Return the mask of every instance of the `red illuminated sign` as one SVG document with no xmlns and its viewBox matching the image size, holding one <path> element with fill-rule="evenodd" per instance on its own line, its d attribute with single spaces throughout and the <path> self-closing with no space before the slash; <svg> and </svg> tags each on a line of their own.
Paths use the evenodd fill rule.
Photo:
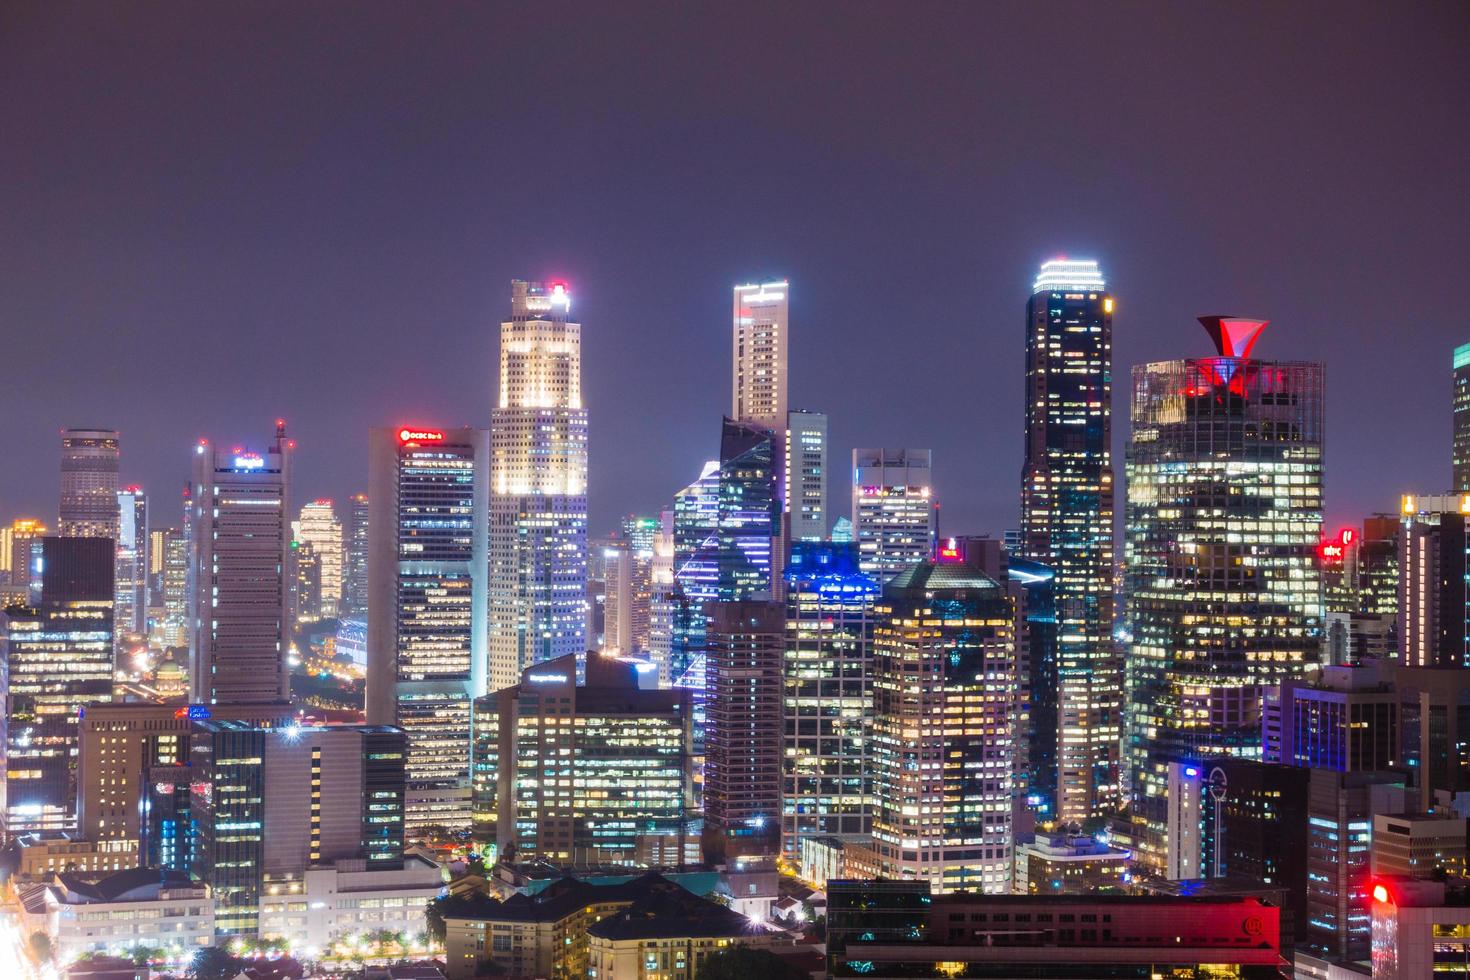
<svg viewBox="0 0 1470 980">
<path fill-rule="evenodd" d="M 445 437 L 445 433 L 441 431 L 406 428 L 398 430 L 398 437 L 400 442 L 405 444 L 419 442 L 442 442 Z"/>
<path fill-rule="evenodd" d="M 1324 540 L 1319 546 L 1319 556 L 1325 564 L 1335 564 L 1340 563 L 1344 560 L 1347 549 L 1356 541 L 1356 530 L 1352 528 L 1345 528 L 1339 531 L 1337 537 Z"/>
<path fill-rule="evenodd" d="M 961 560 L 961 554 L 955 538 L 949 538 L 940 547 L 938 553 L 939 560 L 944 561 L 957 561 Z"/>
</svg>

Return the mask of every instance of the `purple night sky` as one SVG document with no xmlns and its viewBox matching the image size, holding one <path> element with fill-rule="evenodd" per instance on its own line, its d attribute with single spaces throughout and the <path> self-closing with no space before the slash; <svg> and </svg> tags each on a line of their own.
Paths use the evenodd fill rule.
<svg viewBox="0 0 1470 980">
<path fill-rule="evenodd" d="M 7 423 L 0 517 L 56 517 L 60 426 L 118 427 L 123 437 L 122 479 L 150 490 L 154 525 L 175 523 L 195 439 L 261 443 L 282 415 L 299 443 L 296 500 L 365 490 L 367 427 L 398 422 L 489 425 L 499 324 L 513 278 L 566 278 L 584 331 L 584 390 L 591 417 L 591 531 L 602 534 L 622 512 L 656 512 L 715 451 L 728 400 L 730 285 L 764 276 L 792 278 L 792 404 L 832 415 L 834 514 L 845 513 L 846 461 L 853 445 L 933 447 L 944 532 L 999 531 L 1018 522 L 1024 307 L 1036 264 L 1057 254 L 1099 258 L 1115 294 L 1115 431 L 1120 479 L 1132 364 L 1211 351 L 1196 314 L 1231 313 L 1271 318 L 1257 355 L 1327 362 L 1327 511 L 1332 524 L 1395 506 L 1399 491 L 1449 488 L 1450 349 L 1470 339 L 1470 317 L 1455 296 L 1470 280 L 1470 7 L 1463 4 L 664 4 L 25 4 L 0 10 L 0 415 Z"/>
</svg>

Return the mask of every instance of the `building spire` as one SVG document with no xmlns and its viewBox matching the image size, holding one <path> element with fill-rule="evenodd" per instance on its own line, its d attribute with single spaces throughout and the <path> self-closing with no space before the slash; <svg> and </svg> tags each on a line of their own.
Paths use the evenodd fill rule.
<svg viewBox="0 0 1470 980">
<path fill-rule="evenodd" d="M 1199 316 L 1199 321 L 1213 340 L 1221 357 L 1249 358 L 1253 347 L 1270 321 L 1238 317 L 1229 315 Z"/>
</svg>

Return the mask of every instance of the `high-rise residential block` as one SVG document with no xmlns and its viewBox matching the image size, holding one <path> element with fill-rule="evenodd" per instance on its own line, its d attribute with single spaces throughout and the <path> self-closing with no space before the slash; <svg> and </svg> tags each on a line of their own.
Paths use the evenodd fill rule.
<svg viewBox="0 0 1470 980">
<path fill-rule="evenodd" d="M 266 449 L 220 448 L 203 439 L 195 447 L 193 484 L 189 495 L 190 561 L 190 662 L 191 700 L 197 703 L 259 702 L 289 698 L 286 652 L 291 640 L 288 613 L 291 570 L 289 511 L 293 441 L 286 438 L 284 422 L 278 420 L 274 438 Z"/>
<path fill-rule="evenodd" d="M 1470 344 L 1463 344 L 1454 349 L 1452 361 L 1453 372 L 1452 417 L 1453 424 L 1452 467 L 1452 489 L 1457 493 L 1470 493 Z"/>
<path fill-rule="evenodd" d="M 1012 722 L 1017 668 L 1013 608 L 1004 587 L 982 570 L 983 556 L 970 553 L 970 542 L 961 539 L 937 557 L 911 566 L 889 581 L 875 610 L 873 761 L 875 801 L 873 843 L 879 877 L 926 880 L 937 893 L 964 890 L 1003 894 L 1011 890 L 1014 741 Z"/>
<path fill-rule="evenodd" d="M 335 513 L 333 500 L 322 498 L 303 505 L 295 529 L 295 539 L 310 544 L 318 559 L 320 570 L 319 599 L 319 618 L 329 619 L 339 617 L 343 596 L 343 569 L 344 565 L 343 526 Z"/>
<path fill-rule="evenodd" d="M 367 494 L 355 494 L 350 497 L 344 548 L 345 552 L 343 575 L 343 616 L 347 618 L 366 619 L 368 602 L 368 535 L 370 506 Z"/>
<path fill-rule="evenodd" d="M 860 570 L 854 543 L 794 541 L 786 573 L 786 636 L 783 671 L 782 845 L 784 854 L 793 861 L 800 857 L 802 839 L 824 836 L 855 837 L 872 833 L 872 645 L 873 609 L 879 593 L 876 580 Z"/>
<path fill-rule="evenodd" d="M 116 538 L 118 530 L 118 503 L 119 433 L 113 430 L 75 428 L 62 430 L 62 447 L 58 533 L 63 536 Z"/>
<path fill-rule="evenodd" d="M 77 816 L 78 722 L 88 704 L 111 698 L 113 669 L 114 547 L 111 539 L 100 537 L 44 537 L 41 543 L 40 591 L 32 605 L 12 605 L 0 615 L 5 629 L 0 674 L 5 680 L 0 734 L 4 747 L 3 830 L 8 839 L 19 833 L 75 829 Z"/>
<path fill-rule="evenodd" d="M 692 729 L 690 692 L 681 690 L 641 690 L 633 664 L 594 654 L 585 659 L 585 684 L 577 684 L 577 661 L 572 655 L 532 666 L 523 673 L 520 683 L 479 699 L 476 704 L 475 825 L 478 834 L 495 839 L 502 852 L 513 845 L 517 860 L 543 860 L 566 865 L 626 864 L 648 866 L 681 862 L 698 837 L 691 831 L 692 787 Z"/>
<path fill-rule="evenodd" d="M 786 508 L 788 516 L 788 536 L 791 541 L 825 540 L 828 535 L 828 465 L 828 417 L 822 413 L 803 411 L 790 411 L 787 416 L 786 433 Z"/>
<path fill-rule="evenodd" d="M 937 529 L 937 513 L 931 473 L 932 455 L 929 449 L 854 449 L 853 454 L 853 472 L 851 520 L 863 570 L 884 583 L 906 568 L 932 557 L 935 548 Z"/>
<path fill-rule="evenodd" d="M 1126 533 L 1131 648 L 1127 657 L 1131 709 L 1126 747 L 1131 774 L 1132 812 L 1141 861 L 1162 868 L 1167 850 L 1167 767 L 1170 762 L 1220 756 L 1261 757 L 1261 709 L 1265 692 L 1279 682 L 1301 676 L 1319 657 L 1323 611 L 1318 555 L 1322 518 L 1323 374 L 1320 363 L 1258 361 L 1250 356 L 1266 321 L 1206 316 L 1201 321 L 1217 343 L 1217 356 L 1144 364 L 1134 368 Z"/>
<path fill-rule="evenodd" d="M 736 285 L 733 292 L 732 371 L 732 405 L 730 417 L 737 421 L 755 423 L 773 431 L 783 430 L 787 424 L 788 402 L 788 319 L 789 283 L 783 280 L 757 284 Z"/>
<path fill-rule="evenodd" d="M 368 549 L 367 720 L 371 724 L 400 726 L 407 734 L 406 818 L 410 836 L 420 836 L 427 826 L 467 829 L 470 819 L 471 702 L 484 689 L 487 621 L 487 521 L 490 467 L 489 432 L 471 428 L 445 429 L 409 425 L 370 432 Z"/>
<path fill-rule="evenodd" d="M 706 854 L 715 862 L 773 855 L 779 850 L 783 757 L 783 667 L 786 629 L 784 604 L 767 600 L 716 601 L 707 605 L 706 719 L 704 783 Z"/>
<path fill-rule="evenodd" d="M 511 318 L 501 324 L 498 402 L 491 420 L 490 579 L 489 683 L 492 691 L 515 684 L 526 667 L 543 660 L 586 654 L 587 474 L 587 413 L 582 401 L 580 325 L 570 319 L 570 293 L 563 283 L 513 281 Z"/>
<path fill-rule="evenodd" d="M 1022 554 L 1051 568 L 1057 639 L 1056 817 L 1077 822 L 1116 809 L 1120 803 L 1121 665 L 1112 648 L 1114 495 L 1111 437 L 1113 299 L 1096 262 L 1058 259 L 1042 264 L 1027 305 L 1025 380 L 1025 454 L 1022 476 Z"/>
<path fill-rule="evenodd" d="M 1470 493 L 1449 495 L 1405 495 L 1401 502 L 1402 524 L 1399 540 L 1398 640 L 1401 664 L 1422 667 L 1470 667 L 1470 586 L 1466 579 L 1470 549 L 1470 536 L 1467 532 L 1467 517 L 1470 513 Z"/>
<path fill-rule="evenodd" d="M 126 634 L 143 635 L 147 632 L 150 534 L 149 530 L 147 498 L 140 487 L 132 486 L 116 494 L 119 517 L 116 551 L 116 569 L 115 574 L 116 604 L 114 612 L 115 632 L 119 638 Z"/>
</svg>

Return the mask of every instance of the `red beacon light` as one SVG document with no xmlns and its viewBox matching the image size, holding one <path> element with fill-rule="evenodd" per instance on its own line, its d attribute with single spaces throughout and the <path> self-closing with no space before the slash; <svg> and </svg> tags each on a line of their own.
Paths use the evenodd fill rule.
<svg viewBox="0 0 1470 980">
<path fill-rule="evenodd" d="M 1373 887 L 1372 892 L 1372 896 L 1375 901 L 1386 903 L 1390 901 L 1390 895 L 1387 888 L 1382 884 L 1378 884 Z"/>
</svg>

